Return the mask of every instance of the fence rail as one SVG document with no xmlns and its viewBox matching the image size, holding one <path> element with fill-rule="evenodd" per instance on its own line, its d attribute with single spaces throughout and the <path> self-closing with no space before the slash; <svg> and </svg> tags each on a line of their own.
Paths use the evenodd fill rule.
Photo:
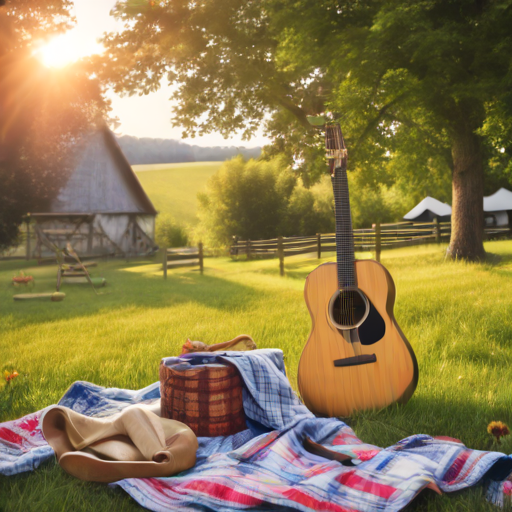
<svg viewBox="0 0 512 512">
<path fill-rule="evenodd" d="M 164 248 L 163 251 L 163 275 L 164 279 L 167 279 L 167 273 L 168 269 L 171 269 L 185 267 L 198 266 L 202 275 L 204 266 L 203 244 L 199 242 L 198 247 L 185 247 L 168 249 Z"/>
<path fill-rule="evenodd" d="M 383 249 L 411 246 L 432 243 L 440 243 L 448 240 L 451 234 L 451 222 L 440 222 L 436 219 L 432 222 L 419 223 L 405 222 L 386 224 L 375 223 L 371 228 L 353 230 L 355 251 L 374 251 L 376 259 L 380 262 L 380 254 Z M 290 256 L 316 252 L 319 259 L 323 253 L 336 251 L 335 233 L 319 234 L 315 236 L 280 237 L 264 240 L 241 240 L 235 237 L 230 248 L 231 257 L 246 256 L 248 260 L 257 257 L 279 257 L 280 263 L 281 275 L 284 275 L 284 258 Z M 511 235 L 510 225 L 502 227 L 485 227 L 485 234 L 487 238 Z"/>
</svg>

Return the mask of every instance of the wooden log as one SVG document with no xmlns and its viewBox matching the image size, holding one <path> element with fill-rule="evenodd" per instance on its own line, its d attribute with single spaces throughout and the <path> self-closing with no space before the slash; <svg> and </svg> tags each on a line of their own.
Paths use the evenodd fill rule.
<svg viewBox="0 0 512 512">
<path fill-rule="evenodd" d="M 39 300 L 49 300 L 55 302 L 62 301 L 65 297 L 65 293 L 59 292 L 52 293 L 44 293 L 30 294 L 32 293 L 14 295 L 13 298 L 16 301 Z"/>
<path fill-rule="evenodd" d="M 317 258 L 320 259 L 321 257 L 322 250 L 321 239 L 321 234 L 319 233 L 317 233 Z"/>
</svg>

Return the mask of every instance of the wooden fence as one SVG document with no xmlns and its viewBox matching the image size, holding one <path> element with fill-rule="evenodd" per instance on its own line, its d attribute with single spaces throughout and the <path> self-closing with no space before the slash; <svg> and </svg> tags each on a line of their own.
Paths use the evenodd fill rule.
<svg viewBox="0 0 512 512">
<path fill-rule="evenodd" d="M 167 279 L 167 273 L 168 269 L 183 267 L 198 266 L 202 275 L 204 266 L 203 263 L 204 258 L 203 255 L 203 244 L 199 242 L 198 247 L 189 247 L 173 248 L 169 249 L 165 248 L 163 250 L 163 275 L 164 279 Z"/>
<path fill-rule="evenodd" d="M 433 222 L 423 223 L 404 222 L 389 224 L 374 224 L 371 228 L 354 230 L 354 245 L 355 251 L 370 251 L 375 252 L 375 259 L 379 262 L 382 249 L 393 248 L 448 241 L 451 233 L 451 222 L 438 222 L 436 218 Z M 240 240 L 235 236 L 230 249 L 231 256 L 236 258 L 242 254 L 249 259 L 256 257 L 278 257 L 280 261 L 280 273 L 284 276 L 284 257 L 315 252 L 320 259 L 323 253 L 336 251 L 335 234 L 330 234 L 318 234 L 314 236 L 298 237 L 278 237 L 273 239 L 252 241 L 253 240 Z M 485 228 L 486 237 L 491 238 L 510 235 L 511 231 L 509 226 Z"/>
</svg>

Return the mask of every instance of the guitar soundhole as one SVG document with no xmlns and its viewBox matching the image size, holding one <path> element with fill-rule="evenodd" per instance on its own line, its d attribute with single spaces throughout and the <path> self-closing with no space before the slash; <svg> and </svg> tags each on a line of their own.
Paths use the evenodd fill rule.
<svg viewBox="0 0 512 512">
<path fill-rule="evenodd" d="M 357 327 L 362 324 L 368 315 L 369 311 L 369 304 L 367 298 L 358 290 L 342 290 L 335 292 L 330 301 L 329 306 L 329 313 L 331 320 L 336 327 L 340 329 L 349 329 Z"/>
</svg>

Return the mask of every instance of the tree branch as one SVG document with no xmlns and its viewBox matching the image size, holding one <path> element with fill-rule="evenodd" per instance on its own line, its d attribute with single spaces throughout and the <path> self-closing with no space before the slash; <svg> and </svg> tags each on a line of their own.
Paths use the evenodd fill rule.
<svg viewBox="0 0 512 512">
<path fill-rule="evenodd" d="M 358 146 L 366 139 L 372 130 L 376 128 L 376 127 L 380 121 L 391 107 L 404 97 L 406 96 L 406 93 L 403 93 L 382 107 L 377 113 L 376 117 L 369 122 L 363 132 L 358 139 L 356 143 L 354 148 L 354 152 L 357 151 Z"/>
<path fill-rule="evenodd" d="M 307 120 L 307 116 L 304 110 L 296 105 L 290 100 L 286 97 L 281 96 L 277 96 L 274 100 L 278 103 L 277 104 L 289 111 L 299 122 L 307 131 L 311 131 L 312 127 Z"/>
</svg>

